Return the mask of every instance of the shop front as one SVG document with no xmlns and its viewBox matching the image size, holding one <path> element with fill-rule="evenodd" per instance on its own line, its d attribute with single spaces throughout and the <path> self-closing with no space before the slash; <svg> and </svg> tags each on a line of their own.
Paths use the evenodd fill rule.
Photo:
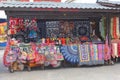
<svg viewBox="0 0 120 80">
<path fill-rule="evenodd" d="M 4 9 L 7 15 L 8 19 L 8 41 L 6 49 L 4 55 L 4 65 L 10 68 L 11 71 L 16 70 L 18 69 L 16 68 L 12 68 L 14 64 L 15 65 L 19 63 L 19 69 L 22 70 L 24 66 L 27 66 L 30 71 L 31 66 L 32 67 L 40 65 L 43 69 L 45 66 L 60 67 L 62 64 L 62 62 L 67 63 L 73 64 L 81 66 L 82 65 L 102 65 L 106 63 L 112 64 L 111 63 L 111 52 L 110 39 L 111 41 L 110 34 L 110 30 L 112 30 L 110 26 L 110 21 L 111 15 L 112 15 L 117 12 L 116 8 L 102 6 L 96 3 L 94 4 L 69 3 L 64 3 L 44 2 L 34 3 L 36 2 L 31 3 L 27 2 L 23 3 L 20 2 L 16 3 L 6 3 L 8 2 L 1 4 L 4 5 L 0 7 L 2 9 Z M 7 5 L 8 7 L 3 6 Z M 113 36 L 116 37 L 116 35 Z"/>
</svg>

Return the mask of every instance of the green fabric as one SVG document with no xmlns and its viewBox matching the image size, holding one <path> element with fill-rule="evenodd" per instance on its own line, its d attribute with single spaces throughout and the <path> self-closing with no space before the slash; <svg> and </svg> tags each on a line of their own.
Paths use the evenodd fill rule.
<svg viewBox="0 0 120 80">
<path fill-rule="evenodd" d="M 102 36 L 104 40 L 105 38 L 105 26 L 106 28 L 105 23 L 105 17 L 102 17 L 101 26 L 100 25 L 101 35 Z"/>
</svg>

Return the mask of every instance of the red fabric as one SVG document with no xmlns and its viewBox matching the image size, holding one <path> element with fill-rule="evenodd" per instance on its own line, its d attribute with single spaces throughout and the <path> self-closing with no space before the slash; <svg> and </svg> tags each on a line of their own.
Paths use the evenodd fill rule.
<svg viewBox="0 0 120 80">
<path fill-rule="evenodd" d="M 3 62 L 4 66 L 8 67 L 7 66 L 10 64 L 6 61 L 6 57 L 10 50 L 10 46 L 9 41 L 8 39 L 7 45 L 4 52 L 3 58 Z"/>
<path fill-rule="evenodd" d="M 16 33 L 15 29 L 10 29 L 10 34 L 16 34 Z"/>
<path fill-rule="evenodd" d="M 111 49 L 109 45 L 108 44 L 108 36 L 106 36 L 106 41 L 104 47 L 104 58 L 105 60 L 109 60 L 111 57 Z"/>
<path fill-rule="evenodd" d="M 116 21 L 116 17 L 114 17 L 113 20 L 113 36 L 116 40 L 118 38 L 117 33 L 117 25 L 116 27 L 117 22 Z"/>
<path fill-rule="evenodd" d="M 65 38 L 61 38 L 61 42 L 63 46 L 64 45 L 66 44 L 66 39 Z"/>
<path fill-rule="evenodd" d="M 49 45 L 50 43 L 50 38 L 47 38 L 46 40 L 46 44 Z"/>
</svg>

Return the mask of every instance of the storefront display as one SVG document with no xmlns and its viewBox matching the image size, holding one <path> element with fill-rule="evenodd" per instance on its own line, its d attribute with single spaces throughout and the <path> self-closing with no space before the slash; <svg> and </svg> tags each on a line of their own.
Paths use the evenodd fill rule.
<svg viewBox="0 0 120 80">
<path fill-rule="evenodd" d="M 54 68 L 61 67 L 63 62 L 69 62 L 65 65 L 69 64 L 74 65 L 74 64 L 80 66 L 85 65 L 89 66 L 94 65 L 102 65 L 107 64 L 105 63 L 112 64 L 108 61 L 111 61 L 113 57 L 114 58 L 119 57 L 119 41 L 117 41 L 116 43 L 117 38 L 119 40 L 119 17 L 113 17 L 109 20 L 111 14 L 112 15 L 113 14 L 112 9 L 113 8 L 109 9 L 107 7 L 103 8 L 103 6 L 99 5 L 97 5 L 101 8 L 95 8 L 91 7 L 86 10 L 86 8 L 82 8 L 78 5 L 73 8 L 73 4 L 59 3 L 58 2 L 56 6 L 53 2 L 47 4 L 43 3 L 38 3 L 40 7 L 36 6 L 36 3 L 30 4 L 31 8 L 26 5 L 30 3 L 25 4 L 26 7 L 22 7 L 16 11 L 13 10 L 13 7 L 9 7 L 14 11 L 9 10 L 7 6 L 8 12 L 6 10 L 8 17 L 8 27 L 7 34 L 8 40 L 4 55 L 4 65 L 9 68 L 11 72 L 12 72 L 17 69 L 12 68 L 15 66 L 22 66 L 17 70 L 23 70 L 26 65 L 29 71 L 33 67 L 39 66 L 43 68 L 46 67 L 51 66 Z M 50 7 L 48 6 L 52 5 L 55 7 Z M 44 4 L 44 5 L 46 7 L 40 6 Z M 64 9 L 64 6 L 68 6 L 66 7 Z M 11 4 L 12 5 L 16 3 Z M 111 21 L 111 25 L 110 22 L 108 22 Z"/>
<path fill-rule="evenodd" d="M 7 49 L 5 52 L 6 52 L 6 56 L 4 56 L 5 63 L 4 64 L 11 67 L 10 70 L 15 71 L 14 70 L 11 66 L 12 64 L 10 63 L 18 63 L 15 61 L 20 61 L 20 64 L 23 64 L 25 67 L 27 63 L 28 69 L 29 70 L 31 70 L 31 67 L 39 66 L 43 66 L 42 67 L 51 65 L 53 67 L 57 67 L 61 66 L 62 63 L 60 63 L 64 60 L 72 64 L 85 65 L 91 65 L 104 64 L 104 48 L 103 50 L 104 44 L 93 44 L 94 40 L 91 40 L 91 32 L 92 27 L 90 27 L 90 21 L 87 19 L 82 20 L 78 21 L 61 21 L 63 20 L 57 21 L 45 21 L 43 22 L 47 24 L 44 25 L 45 28 L 44 29 L 37 26 L 42 26 L 42 21 L 39 20 L 34 18 L 33 19 L 15 18 L 11 18 L 13 17 L 10 18 L 8 34 L 10 38 L 10 40 L 8 48 L 10 48 L 10 53 Z M 44 38 L 42 38 L 38 35 L 44 35 L 44 36 Z M 18 49 L 18 51 L 16 52 L 15 51 L 15 49 Z M 11 58 L 12 56 L 12 60 L 7 60 Z M 97 35 L 93 33 L 96 37 Z M 41 28 L 44 32 L 44 33 L 41 30 Z M 43 34 L 46 34 L 46 37 L 45 35 Z M 22 67 L 21 71 L 23 69 Z M 39 41 L 38 39 L 39 36 Z M 92 41 L 93 41 L 93 43 L 91 42 Z M 16 54 L 17 53 L 17 57 Z"/>
</svg>

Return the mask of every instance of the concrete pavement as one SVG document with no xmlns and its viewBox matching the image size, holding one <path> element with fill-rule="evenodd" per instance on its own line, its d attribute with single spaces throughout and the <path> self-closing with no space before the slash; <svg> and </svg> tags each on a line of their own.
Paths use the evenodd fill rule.
<svg viewBox="0 0 120 80">
<path fill-rule="evenodd" d="M 114 65 L 108 66 L 104 66 L 88 67 L 72 68 L 65 68 L 55 69 L 39 70 L 41 69 L 37 70 L 34 70 L 30 72 L 26 71 L 20 71 L 13 73 L 9 73 L 6 67 L 3 66 L 2 61 L 2 55 L 4 51 L 2 49 L 0 52 L 0 80 L 120 80 L 120 63 Z"/>
</svg>

